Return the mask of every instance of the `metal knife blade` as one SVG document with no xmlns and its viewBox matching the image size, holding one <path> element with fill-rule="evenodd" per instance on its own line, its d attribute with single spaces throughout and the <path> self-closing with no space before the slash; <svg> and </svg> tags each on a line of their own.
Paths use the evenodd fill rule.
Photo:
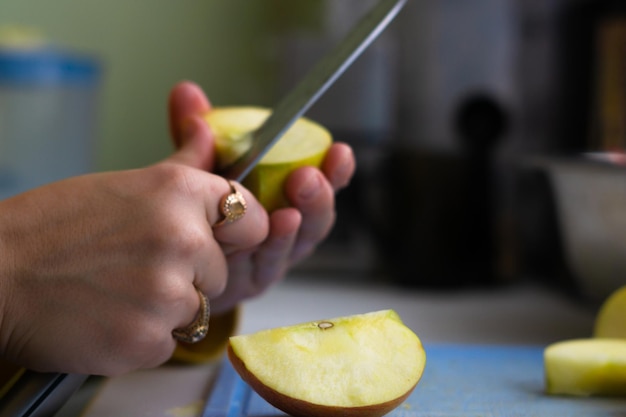
<svg viewBox="0 0 626 417">
<path fill-rule="evenodd" d="M 241 182 L 246 176 L 296 120 L 304 114 L 317 100 L 379 35 L 395 17 L 408 0 L 382 0 L 363 17 L 338 45 L 327 55 L 319 61 L 291 92 L 280 101 L 265 122 L 257 129 L 249 133 L 252 145 L 250 149 L 220 174 L 227 178 Z"/>
</svg>

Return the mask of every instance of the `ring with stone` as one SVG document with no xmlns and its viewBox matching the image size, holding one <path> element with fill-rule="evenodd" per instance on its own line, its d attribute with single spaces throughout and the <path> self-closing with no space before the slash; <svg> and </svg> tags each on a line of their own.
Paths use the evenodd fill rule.
<svg viewBox="0 0 626 417">
<path fill-rule="evenodd" d="M 219 210 L 223 217 L 218 222 L 214 224 L 214 227 L 220 226 L 226 224 L 232 223 L 240 219 L 245 215 L 247 208 L 247 204 L 242 194 L 236 189 L 233 181 L 228 181 L 230 188 L 230 192 L 226 194 L 220 199 Z"/>
</svg>

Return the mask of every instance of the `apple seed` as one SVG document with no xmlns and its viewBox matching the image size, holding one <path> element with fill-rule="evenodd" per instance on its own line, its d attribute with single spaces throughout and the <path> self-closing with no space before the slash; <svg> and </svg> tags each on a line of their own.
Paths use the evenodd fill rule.
<svg viewBox="0 0 626 417">
<path fill-rule="evenodd" d="M 318 327 L 322 330 L 326 330 L 331 328 L 335 325 L 333 323 L 326 321 L 318 323 Z"/>
</svg>

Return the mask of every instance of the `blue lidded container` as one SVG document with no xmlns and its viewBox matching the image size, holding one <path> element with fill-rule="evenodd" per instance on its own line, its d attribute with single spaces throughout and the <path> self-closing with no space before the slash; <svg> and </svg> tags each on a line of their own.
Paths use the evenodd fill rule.
<svg viewBox="0 0 626 417">
<path fill-rule="evenodd" d="M 93 152 L 97 134 L 98 94 L 101 81 L 101 68 L 98 60 L 93 57 L 52 47 L 22 49 L 12 48 L 0 48 L 0 200 L 35 187 L 64 178 L 89 172 L 94 169 Z"/>
</svg>

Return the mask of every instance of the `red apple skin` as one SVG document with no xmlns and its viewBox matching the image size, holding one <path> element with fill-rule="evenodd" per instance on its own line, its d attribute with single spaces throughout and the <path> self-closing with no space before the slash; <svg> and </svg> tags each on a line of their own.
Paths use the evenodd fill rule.
<svg viewBox="0 0 626 417">
<path fill-rule="evenodd" d="M 322 405 L 312 403 L 287 396 L 265 385 L 249 371 L 241 359 L 235 353 L 229 344 L 227 352 L 229 359 L 234 368 L 243 380 L 258 394 L 270 404 L 293 417 L 381 417 L 387 414 L 404 402 L 414 389 L 419 381 L 408 391 L 403 395 L 388 402 L 367 406 L 355 407 L 351 408 L 345 407 L 338 407 Z"/>
</svg>

